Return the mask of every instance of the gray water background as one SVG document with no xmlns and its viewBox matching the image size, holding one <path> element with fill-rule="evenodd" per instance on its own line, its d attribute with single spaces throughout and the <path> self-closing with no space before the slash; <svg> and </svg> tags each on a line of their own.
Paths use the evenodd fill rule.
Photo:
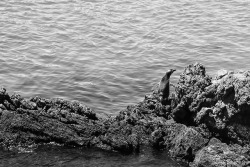
<svg viewBox="0 0 250 167">
<path fill-rule="evenodd" d="M 245 0 L 135 0 L 20 0 L 0 0 L 0 85 L 6 87 L 9 94 L 18 93 L 27 98 L 38 95 L 45 98 L 61 98 L 79 101 L 93 108 L 95 112 L 114 115 L 127 106 L 141 101 L 144 97 L 161 78 L 169 68 L 177 69 L 172 78 L 171 83 L 177 83 L 180 74 L 187 65 L 197 62 L 204 64 L 209 75 L 214 76 L 219 69 L 234 70 L 249 70 L 250 58 L 250 1 Z M 26 153 L 17 154 L 10 152 L 1 151 L 1 166 L 43 166 L 61 166 L 76 166 L 101 166 L 105 165 L 144 166 L 171 166 L 171 160 L 167 159 L 165 154 L 157 156 L 150 155 L 141 161 L 141 156 L 124 157 L 120 155 L 112 156 L 97 152 L 69 150 L 60 150 L 39 149 L 30 154 Z M 84 157 L 89 154 L 89 161 Z"/>
<path fill-rule="evenodd" d="M 116 114 L 130 104 L 135 104 L 143 99 L 144 95 L 150 92 L 152 87 L 158 82 L 168 69 L 173 68 L 177 69 L 172 78 L 172 83 L 177 83 L 180 74 L 187 65 L 197 62 L 204 64 L 208 72 L 212 77 L 218 69 L 237 70 L 247 70 L 250 62 L 250 2 L 245 0 L 156 0 L 47 0 L 0 0 L 0 72 L 1 86 L 5 86 L 10 94 L 19 93 L 24 97 L 39 96 L 47 98 L 61 98 L 80 101 L 92 108 L 99 113 Z"/>
</svg>

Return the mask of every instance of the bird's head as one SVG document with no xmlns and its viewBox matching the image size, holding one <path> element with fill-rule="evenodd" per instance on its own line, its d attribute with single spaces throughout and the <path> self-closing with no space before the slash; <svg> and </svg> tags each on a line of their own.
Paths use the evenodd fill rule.
<svg viewBox="0 0 250 167">
<path fill-rule="evenodd" d="M 173 72 L 177 70 L 174 69 L 171 69 L 167 71 L 166 74 L 169 78 Z"/>
</svg>

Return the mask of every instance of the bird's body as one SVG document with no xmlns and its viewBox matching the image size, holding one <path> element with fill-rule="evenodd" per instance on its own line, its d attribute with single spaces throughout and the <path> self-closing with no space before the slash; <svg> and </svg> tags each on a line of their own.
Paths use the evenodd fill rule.
<svg viewBox="0 0 250 167">
<path fill-rule="evenodd" d="M 177 70 L 171 69 L 168 71 L 167 71 L 163 78 L 161 80 L 159 86 L 158 92 L 160 97 L 160 101 L 163 103 L 167 101 L 169 96 L 169 92 L 170 88 L 169 87 L 170 81 L 170 77 L 173 72 Z"/>
</svg>

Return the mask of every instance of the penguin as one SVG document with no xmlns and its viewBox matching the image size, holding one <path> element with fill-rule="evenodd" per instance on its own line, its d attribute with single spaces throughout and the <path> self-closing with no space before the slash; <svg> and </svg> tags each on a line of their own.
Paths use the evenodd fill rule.
<svg viewBox="0 0 250 167">
<path fill-rule="evenodd" d="M 174 69 L 170 69 L 170 71 L 169 69 L 161 80 L 159 84 L 159 88 L 158 91 L 160 98 L 161 103 L 163 104 L 168 101 L 169 93 L 170 87 L 169 89 L 170 78 L 171 74 L 175 71 L 177 70 Z"/>
</svg>

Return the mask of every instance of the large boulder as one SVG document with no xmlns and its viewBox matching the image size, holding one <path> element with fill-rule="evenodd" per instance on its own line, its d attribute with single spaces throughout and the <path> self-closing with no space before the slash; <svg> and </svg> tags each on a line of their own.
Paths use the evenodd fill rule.
<svg viewBox="0 0 250 167">
<path fill-rule="evenodd" d="M 250 165 L 250 149 L 246 146 L 247 147 L 242 147 L 239 145 L 232 145 L 230 146 L 226 144 L 221 142 L 217 139 L 216 138 L 212 138 L 207 146 L 201 149 L 196 155 L 194 161 L 189 165 L 192 167 L 229 167 L 227 166 L 234 167 L 249 167 Z"/>
<path fill-rule="evenodd" d="M 151 135 L 153 145 L 154 144 L 158 148 L 167 148 L 169 151 L 171 156 L 175 157 L 175 158 L 184 160 L 189 161 L 189 162 L 194 160 L 193 159 L 197 151 L 206 146 L 209 140 L 205 137 L 203 135 L 200 131 L 193 127 L 188 127 L 185 125 L 176 123 L 172 120 L 168 120 L 164 125 L 153 131 Z"/>
<path fill-rule="evenodd" d="M 207 75 L 206 75 L 204 66 L 198 63 L 193 65 L 188 66 L 181 75 L 180 79 L 176 87 L 176 97 L 175 102 L 176 104 L 172 111 L 173 118 L 178 122 L 188 125 L 197 126 L 207 126 L 218 138 L 227 143 L 231 143 L 246 144 L 250 142 L 250 134 L 248 133 L 250 129 L 250 122 L 248 121 L 250 118 L 250 73 L 249 71 L 233 73 L 233 72 L 222 71 L 213 79 Z"/>
<path fill-rule="evenodd" d="M 212 81 L 212 78 L 206 74 L 205 68 L 202 64 L 196 63 L 198 64 L 190 65 L 184 69 L 184 71 L 180 76 L 180 78 L 176 86 L 175 85 L 176 94 L 174 102 L 175 102 L 175 106 L 172 111 L 173 118 L 178 122 L 183 123 L 187 125 L 192 125 L 193 123 L 193 119 L 196 112 L 200 110 L 202 106 L 211 106 L 213 103 L 209 101 L 203 100 L 197 100 L 197 99 L 201 93 L 202 94 L 205 90 L 205 88 L 212 84 L 211 79 Z M 211 101 L 213 101 L 212 98 Z"/>
<path fill-rule="evenodd" d="M 0 135 L 0 141 L 6 146 L 16 146 L 41 143 L 45 143 L 54 142 L 67 145 L 85 146 L 89 145 L 94 136 L 99 135 L 105 131 L 102 125 L 98 123 L 96 115 L 87 107 L 82 105 L 78 103 L 70 103 L 66 101 L 60 99 L 52 100 L 46 100 L 46 103 L 43 107 L 46 109 L 41 109 L 33 110 L 33 106 L 39 104 L 39 102 L 34 103 L 34 99 L 24 101 L 26 105 L 13 111 L 4 110 L 0 111 L 0 133 L 3 135 Z M 37 98 L 37 101 L 40 101 L 44 99 Z M 20 103 L 20 105 L 23 101 L 23 99 Z M 28 106 L 31 109 L 27 109 Z"/>
</svg>

